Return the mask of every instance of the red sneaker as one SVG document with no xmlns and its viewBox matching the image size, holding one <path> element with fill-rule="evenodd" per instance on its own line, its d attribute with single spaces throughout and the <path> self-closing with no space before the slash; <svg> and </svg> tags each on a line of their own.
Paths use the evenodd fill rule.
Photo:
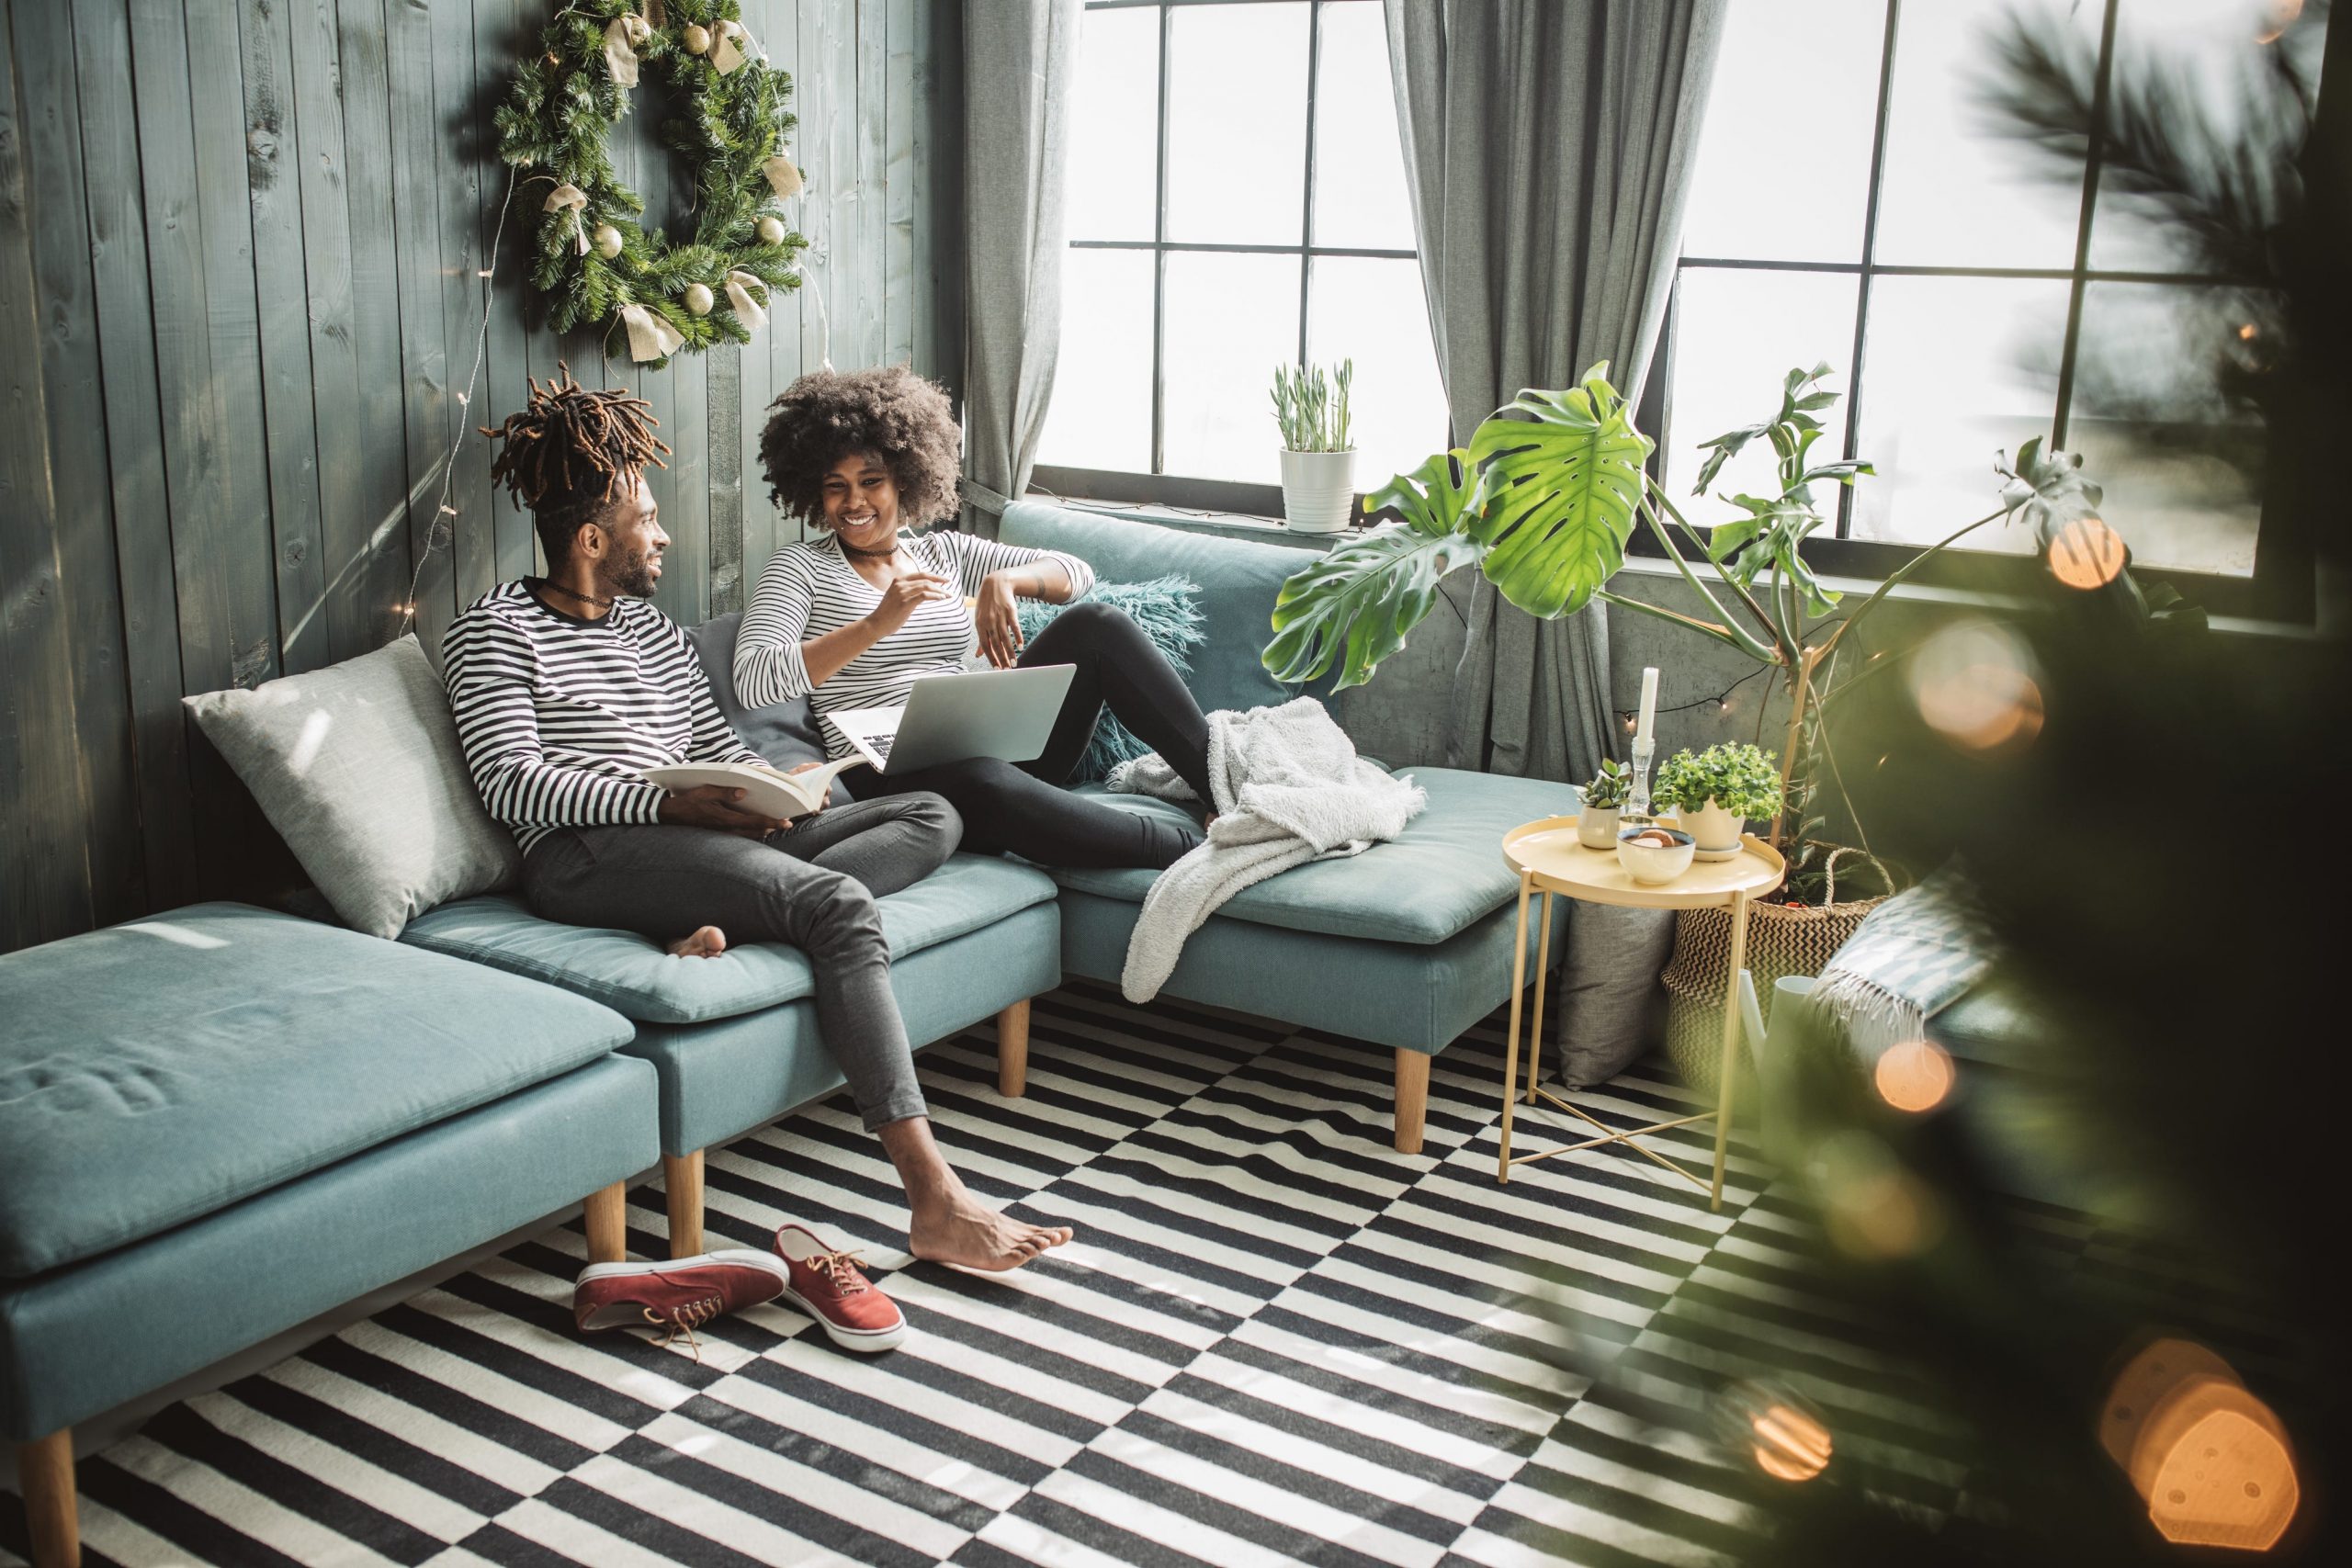
<svg viewBox="0 0 2352 1568">
<path fill-rule="evenodd" d="M 575 1283 L 574 1310 L 577 1326 L 584 1333 L 647 1322 L 669 1331 L 665 1345 L 683 1332 L 693 1344 L 693 1331 L 718 1315 L 775 1299 L 788 1287 L 788 1273 L 776 1257 L 746 1249 L 727 1249 L 664 1262 L 593 1264 L 582 1270 Z"/>
<path fill-rule="evenodd" d="M 854 1253 L 827 1247 L 812 1231 L 795 1224 L 786 1224 L 776 1230 L 775 1251 L 790 1271 L 782 1294 L 813 1316 L 840 1348 L 868 1354 L 893 1348 L 907 1334 L 906 1321 L 898 1306 L 860 1271 Z"/>
</svg>

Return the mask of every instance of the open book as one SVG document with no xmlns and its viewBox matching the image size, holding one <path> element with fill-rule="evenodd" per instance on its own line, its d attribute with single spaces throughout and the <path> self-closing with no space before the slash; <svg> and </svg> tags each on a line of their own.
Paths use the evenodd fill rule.
<svg viewBox="0 0 2352 1568">
<path fill-rule="evenodd" d="M 675 792 L 707 785 L 744 790 L 741 807 L 771 818 L 797 818 L 819 810 L 826 804 L 834 777 L 849 768 L 865 765 L 865 759 L 853 756 L 790 775 L 764 764 L 740 762 L 677 764 L 649 769 L 642 774 L 649 782 Z"/>
</svg>

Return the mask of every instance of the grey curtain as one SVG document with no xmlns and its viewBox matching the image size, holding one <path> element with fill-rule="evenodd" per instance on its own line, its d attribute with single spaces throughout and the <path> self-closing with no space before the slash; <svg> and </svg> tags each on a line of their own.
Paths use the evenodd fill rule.
<svg viewBox="0 0 2352 1568">
<path fill-rule="evenodd" d="M 993 536 L 1005 499 L 1025 489 L 1049 406 L 1058 346 L 1068 137 L 1079 56 L 1081 0 L 987 0 L 965 6 L 965 176 L 967 327 L 965 374 L 965 527 Z"/>
<path fill-rule="evenodd" d="M 1457 441 L 1522 388 L 1562 388 L 1600 359 L 1629 401 L 1638 398 L 1669 289 L 1701 114 L 1730 0 L 1385 0 L 1393 79 L 1430 313 Z M 1613 748 L 1606 608 L 1597 602 L 1574 618 L 1544 624 L 1508 605 L 1482 578 L 1473 585 L 1465 649 L 1456 671 L 1450 761 L 1458 767 L 1564 780 L 1589 778 Z"/>
</svg>

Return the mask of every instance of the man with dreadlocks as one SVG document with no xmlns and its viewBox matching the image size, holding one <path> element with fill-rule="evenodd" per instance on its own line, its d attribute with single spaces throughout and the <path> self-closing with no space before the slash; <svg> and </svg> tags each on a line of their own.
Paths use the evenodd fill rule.
<svg viewBox="0 0 2352 1568">
<path fill-rule="evenodd" d="M 792 942 L 811 955 L 821 1034 L 908 1190 L 915 1256 L 984 1269 L 1009 1269 L 1069 1239 L 1069 1230 L 1017 1224 L 970 1195 L 936 1148 L 888 976 L 888 953 L 874 901 L 933 872 L 956 847 L 962 827 L 952 807 L 936 795 L 901 795 L 831 807 L 792 821 L 770 819 L 742 808 L 741 789 L 664 790 L 641 777 L 647 768 L 689 761 L 763 761 L 731 731 L 682 628 L 650 604 L 667 543 L 643 469 L 671 449 L 654 435 L 648 403 L 625 390 L 582 389 L 565 375 L 533 391 L 528 408 L 483 434 L 503 442 L 492 472 L 534 514 L 548 572 L 495 587 L 454 620 L 443 641 L 447 685 L 472 776 L 490 813 L 514 829 L 524 852 L 523 894 L 535 914 L 564 923 L 632 930 L 671 943 L 673 954 L 715 956 L 732 939 Z"/>
</svg>

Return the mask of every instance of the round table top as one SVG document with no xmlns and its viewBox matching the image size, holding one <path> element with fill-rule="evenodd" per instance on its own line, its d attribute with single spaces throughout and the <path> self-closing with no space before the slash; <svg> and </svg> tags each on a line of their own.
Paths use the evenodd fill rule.
<svg viewBox="0 0 2352 1568">
<path fill-rule="evenodd" d="M 1537 888 L 1599 904 L 1680 909 L 1727 906 L 1742 892 L 1754 898 L 1778 886 L 1787 872 L 1783 857 L 1753 834 L 1743 835 L 1743 852 L 1729 861 L 1697 861 L 1668 884 L 1648 885 L 1634 882 L 1620 866 L 1614 849 L 1592 850 L 1578 842 L 1577 816 L 1565 816 L 1532 821 L 1510 830 L 1503 838 L 1503 856 L 1514 872 L 1531 874 Z"/>
</svg>

